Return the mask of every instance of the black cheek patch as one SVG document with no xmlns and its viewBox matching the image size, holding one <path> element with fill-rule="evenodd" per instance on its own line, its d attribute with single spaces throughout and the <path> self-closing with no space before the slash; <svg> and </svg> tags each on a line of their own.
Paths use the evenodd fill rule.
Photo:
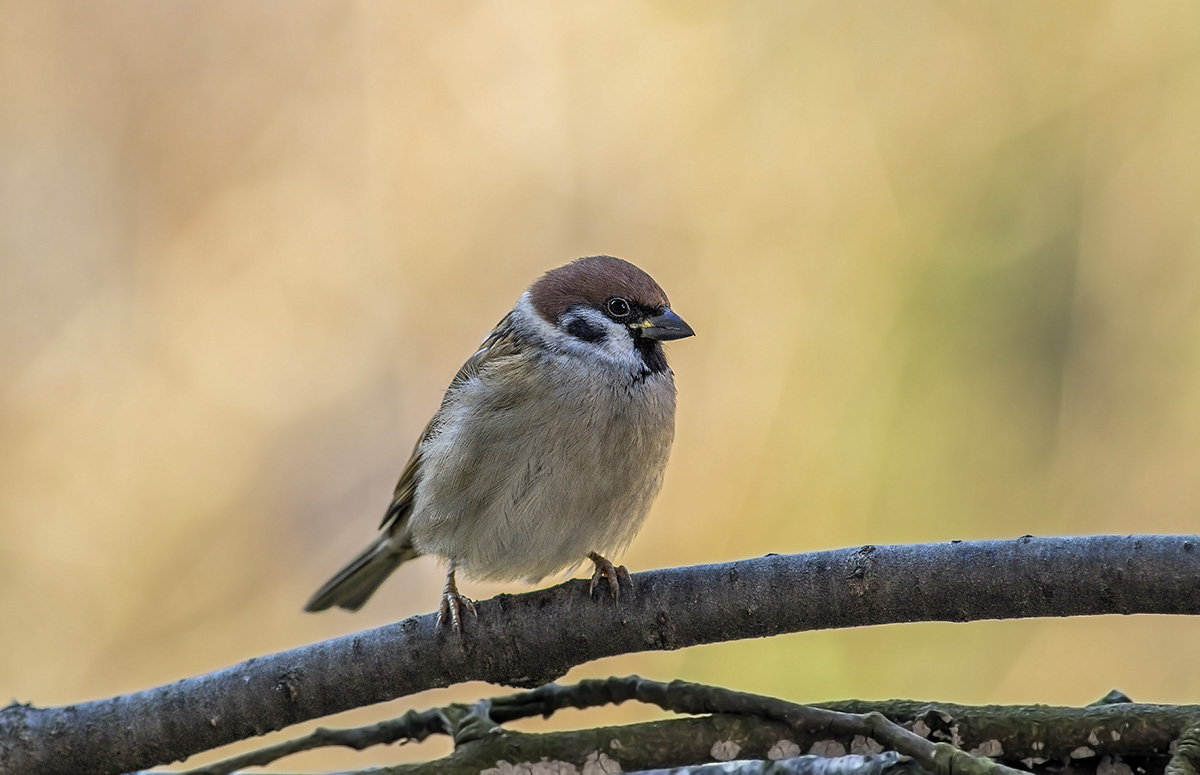
<svg viewBox="0 0 1200 775">
<path fill-rule="evenodd" d="M 567 333 L 585 342 L 597 342 L 603 340 L 606 336 L 606 331 L 602 328 L 593 324 L 582 318 L 573 318 L 567 324 L 565 329 Z"/>
</svg>

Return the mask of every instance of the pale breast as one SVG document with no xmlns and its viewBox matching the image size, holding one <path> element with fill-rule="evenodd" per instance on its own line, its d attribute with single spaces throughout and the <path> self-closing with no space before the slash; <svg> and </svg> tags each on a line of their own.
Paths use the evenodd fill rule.
<svg viewBox="0 0 1200 775">
<path fill-rule="evenodd" d="M 669 371 L 632 382 L 621 374 L 609 379 L 584 378 L 559 364 L 543 362 L 537 386 L 532 390 L 503 374 L 468 380 L 445 406 L 439 432 L 422 444 L 422 472 L 409 525 L 417 549 L 453 560 L 468 575 L 488 580 L 537 580 L 581 563 L 592 550 L 602 554 L 620 551 L 635 536 L 661 483 L 674 431 L 675 388 Z"/>
</svg>

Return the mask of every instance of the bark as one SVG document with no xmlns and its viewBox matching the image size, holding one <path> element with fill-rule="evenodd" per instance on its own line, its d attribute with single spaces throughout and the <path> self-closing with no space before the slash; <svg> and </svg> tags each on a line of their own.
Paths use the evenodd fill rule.
<svg viewBox="0 0 1200 775">
<path fill-rule="evenodd" d="M 634 574 L 635 595 L 623 594 L 619 609 L 609 600 L 590 600 L 587 581 L 576 581 L 521 595 L 501 595 L 478 604 L 478 618 L 468 617 L 462 635 L 435 631 L 433 614 L 245 662 L 219 671 L 132 694 L 65 707 L 41 708 L 16 703 L 0 711 L 0 771 L 11 773 L 119 773 L 180 760 L 192 754 L 322 716 L 472 679 L 526 688 L 553 680 L 575 665 L 608 656 L 803 631 L 891 623 L 1139 613 L 1200 614 L 1200 537 L 1105 536 L 1078 538 L 1041 538 L 903 546 L 865 547 Z"/>
<path fill-rule="evenodd" d="M 882 761 L 846 761 L 846 755 L 913 757 L 920 772 L 962 775 L 971 771 L 1002 771 L 1004 765 L 1057 775 L 1097 775 L 1139 772 L 1151 775 L 1193 775 L 1200 706 L 1145 705 L 1112 695 L 1089 707 L 1007 706 L 966 706 L 947 703 L 910 701 L 847 701 L 803 707 L 777 699 L 680 681 L 664 683 L 629 677 L 585 680 L 573 685 L 550 684 L 529 692 L 420 711 L 360 728 L 324 730 L 188 771 L 185 775 L 226 775 L 255 766 L 266 766 L 296 752 L 329 746 L 365 747 L 422 740 L 431 735 L 450 735 L 457 743 L 453 755 L 436 761 L 387 767 L 389 775 L 464 774 L 483 770 L 522 771 L 521 766 L 550 762 L 565 768 L 634 771 L 650 768 L 689 767 L 727 759 L 780 760 L 807 752 L 838 760 L 841 769 L 875 769 Z M 551 716 L 562 708 L 588 709 L 637 699 L 677 713 L 713 714 L 623 726 L 537 734 L 518 732 L 503 726 L 517 720 Z M 886 718 L 903 729 L 879 724 L 878 718 Z"/>
</svg>

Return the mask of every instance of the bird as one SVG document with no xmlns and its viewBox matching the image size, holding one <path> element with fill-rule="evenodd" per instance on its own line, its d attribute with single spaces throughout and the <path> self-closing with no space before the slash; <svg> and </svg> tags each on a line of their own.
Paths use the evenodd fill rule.
<svg viewBox="0 0 1200 775">
<path fill-rule="evenodd" d="M 446 578 L 436 629 L 448 623 L 460 635 L 464 610 L 477 615 L 473 601 L 458 592 L 456 573 L 486 581 L 534 583 L 592 560 L 594 568 L 589 594 L 603 581 L 616 603 L 628 573 L 624 566 L 614 566 L 606 556 L 621 551 L 633 540 L 660 489 L 675 431 L 676 389 L 662 343 L 693 336 L 695 331 L 671 309 L 666 293 L 649 274 L 623 259 L 605 255 L 580 258 L 542 274 L 520 297 L 454 377 L 402 471 L 375 540 L 313 595 L 304 608 L 311 613 L 335 607 L 357 612 L 400 565 L 425 554 L 446 560 Z"/>
</svg>

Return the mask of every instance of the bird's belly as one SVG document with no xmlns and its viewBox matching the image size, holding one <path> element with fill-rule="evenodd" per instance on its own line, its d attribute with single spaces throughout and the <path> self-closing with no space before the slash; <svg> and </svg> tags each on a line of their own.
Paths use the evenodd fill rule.
<svg viewBox="0 0 1200 775">
<path fill-rule="evenodd" d="M 420 551 L 448 558 L 467 575 L 484 580 L 537 580 L 580 564 L 589 552 L 610 553 L 622 550 L 636 534 L 660 485 L 673 433 L 673 422 L 641 423 L 641 418 L 574 411 L 556 416 L 503 417 L 492 408 L 483 419 L 479 415 L 430 441 L 423 450 L 423 476 L 416 493 L 410 527 L 414 544 Z"/>
</svg>

